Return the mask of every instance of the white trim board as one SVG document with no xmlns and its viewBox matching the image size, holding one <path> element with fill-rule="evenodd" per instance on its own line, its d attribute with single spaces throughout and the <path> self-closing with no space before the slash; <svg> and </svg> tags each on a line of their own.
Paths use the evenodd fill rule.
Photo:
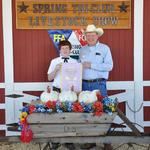
<svg viewBox="0 0 150 150">
<path fill-rule="evenodd" d="M 50 82 L 21 82 L 23 83 L 20 82 L 18 83 L 14 83 L 14 91 L 42 91 L 47 89 L 47 86 L 51 86 L 52 83 Z"/>
<path fill-rule="evenodd" d="M 12 0 L 2 0 L 2 11 L 3 17 L 2 15 L 3 21 L 2 19 L 3 29 L 3 38 L 4 56 L 4 66 L 5 88 L 5 93 L 6 95 L 10 93 L 9 92 L 13 91 L 14 75 L 14 71 L 13 50 L 13 45 L 12 26 Z M 6 110 L 5 108 L 5 113 L 6 123 L 7 121 L 7 115 L 9 110 L 13 108 L 12 107 L 11 103 L 7 102 L 7 98 L 8 99 L 6 96 L 5 100 L 5 104 Z M 8 132 L 6 128 L 6 135 L 8 135 L 7 132 Z M 10 113 L 9 115 L 11 116 Z"/>
<path fill-rule="evenodd" d="M 0 130 L 6 130 L 7 128 L 7 126 L 5 125 L 0 125 Z"/>
<path fill-rule="evenodd" d="M 145 101 L 143 102 L 143 106 L 149 106 L 150 108 L 150 99 L 149 101 Z"/>
<path fill-rule="evenodd" d="M 0 89 L 6 88 L 5 87 L 5 83 L 0 83 Z"/>
<path fill-rule="evenodd" d="M 144 124 L 143 122 L 144 127 L 150 127 L 150 121 L 144 121 Z"/>
<path fill-rule="evenodd" d="M 14 87 L 7 84 L 15 82 L 14 81 L 14 75 L 13 58 L 13 45 L 12 28 L 12 0 L 2 0 L 2 10 L 3 18 L 2 16 L 3 20 L 3 40 L 4 44 L 3 42 L 4 50 L 4 61 L 5 83 L 8 83 L 4 86 L 6 86 L 6 91 L 5 89 L 6 95 L 8 90 L 12 90 L 13 88 Z"/>
<path fill-rule="evenodd" d="M 45 89 L 47 89 L 45 88 L 49 85 L 50 86 L 53 84 L 50 82 L 18 82 L 20 83 L 15 82 L 14 85 L 14 91 L 41 91 Z M 132 81 L 117 81 L 113 82 L 115 81 L 111 82 L 109 81 L 107 84 L 108 91 L 109 90 L 119 90 L 130 89 L 134 89 L 134 82 Z"/>
<path fill-rule="evenodd" d="M 143 103 L 143 84 L 142 86 L 143 78 L 143 9 L 144 11 L 143 5 L 144 1 L 142 0 L 135 0 L 134 3 L 134 82 L 135 86 L 134 93 L 134 100 L 133 107 L 134 105 L 134 110 L 138 110 L 139 106 Z M 134 119 L 136 123 L 141 125 L 142 127 L 143 125 L 143 106 L 138 112 L 134 113 Z M 128 112 L 127 113 L 128 115 Z"/>
<path fill-rule="evenodd" d="M 134 3 L 134 81 L 139 82 L 139 81 L 143 81 L 143 8 L 144 10 L 143 6 L 143 2 L 144 4 L 143 0 L 135 0 Z"/>
<path fill-rule="evenodd" d="M 5 109 L 6 107 L 4 103 L 0 103 L 0 109 Z"/>
<path fill-rule="evenodd" d="M 45 87 L 49 86 L 47 85 L 52 86 L 52 82 L 18 82 L 20 83 L 16 82 L 14 84 L 14 91 L 26 91 L 24 90 L 33 91 L 39 91 L 45 89 Z M 108 80 L 107 85 L 108 90 L 113 90 L 134 89 L 135 83 L 134 81 L 109 81 Z M 143 86 L 150 86 L 150 81 L 143 81 L 139 82 L 138 81 L 138 85 L 140 83 L 142 87 Z M 5 87 L 5 84 L 1 83 L 3 84 L 0 84 L 0 88 L 2 85 L 2 88 Z"/>
<path fill-rule="evenodd" d="M 143 81 L 143 86 L 150 86 L 150 81 Z"/>
<path fill-rule="evenodd" d="M 119 90 L 130 89 L 130 90 L 134 89 L 134 81 L 108 81 L 107 84 L 107 89 L 110 90 Z"/>
</svg>

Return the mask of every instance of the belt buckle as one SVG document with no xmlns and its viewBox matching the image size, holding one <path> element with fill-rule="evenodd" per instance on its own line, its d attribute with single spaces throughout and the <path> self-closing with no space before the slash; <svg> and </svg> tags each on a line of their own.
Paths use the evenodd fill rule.
<svg viewBox="0 0 150 150">
<path fill-rule="evenodd" d="M 92 79 L 91 81 L 92 83 L 95 82 L 95 79 Z"/>
<path fill-rule="evenodd" d="M 101 78 L 98 78 L 97 81 L 98 82 L 102 81 Z"/>
<path fill-rule="evenodd" d="M 95 79 L 92 79 L 87 81 L 90 83 L 96 82 L 95 81 Z"/>
<path fill-rule="evenodd" d="M 91 83 L 93 81 L 91 80 L 87 80 L 88 83 Z"/>
</svg>

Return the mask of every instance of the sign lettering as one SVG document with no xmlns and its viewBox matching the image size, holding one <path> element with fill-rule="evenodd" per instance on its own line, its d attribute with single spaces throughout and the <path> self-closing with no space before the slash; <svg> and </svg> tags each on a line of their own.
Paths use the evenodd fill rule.
<svg viewBox="0 0 150 150">
<path fill-rule="evenodd" d="M 50 0 L 43 0 L 39 1 L 35 0 L 16 0 L 16 25 L 17 29 L 80 29 L 84 28 L 89 24 L 94 24 L 103 28 L 110 29 L 127 29 L 131 28 L 131 0 L 104 0 L 106 1 L 100 0 L 95 1 L 91 0 L 85 0 L 79 1 L 69 0 L 63 1 L 65 0 L 56 0 L 58 1 Z"/>
</svg>

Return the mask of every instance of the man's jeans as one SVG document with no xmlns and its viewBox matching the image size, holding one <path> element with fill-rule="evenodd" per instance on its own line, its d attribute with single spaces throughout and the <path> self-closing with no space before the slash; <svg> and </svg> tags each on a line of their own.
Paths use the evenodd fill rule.
<svg viewBox="0 0 150 150">
<path fill-rule="evenodd" d="M 106 80 L 101 80 L 103 81 L 91 82 L 90 83 L 88 82 L 83 81 L 82 84 L 82 90 L 85 91 L 86 90 L 91 91 L 96 90 L 100 90 L 102 96 L 106 97 L 107 95 Z"/>
</svg>

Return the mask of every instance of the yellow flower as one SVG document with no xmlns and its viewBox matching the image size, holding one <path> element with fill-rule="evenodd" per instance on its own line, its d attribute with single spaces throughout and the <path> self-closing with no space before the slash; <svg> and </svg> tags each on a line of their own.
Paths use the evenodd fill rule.
<svg viewBox="0 0 150 150">
<path fill-rule="evenodd" d="M 20 119 L 26 118 L 28 114 L 26 113 L 28 112 L 22 112 L 20 115 Z"/>
<path fill-rule="evenodd" d="M 115 107 L 112 107 L 112 112 L 115 112 Z"/>
<path fill-rule="evenodd" d="M 24 122 L 25 118 L 21 118 L 20 121 L 23 122 Z"/>
</svg>

